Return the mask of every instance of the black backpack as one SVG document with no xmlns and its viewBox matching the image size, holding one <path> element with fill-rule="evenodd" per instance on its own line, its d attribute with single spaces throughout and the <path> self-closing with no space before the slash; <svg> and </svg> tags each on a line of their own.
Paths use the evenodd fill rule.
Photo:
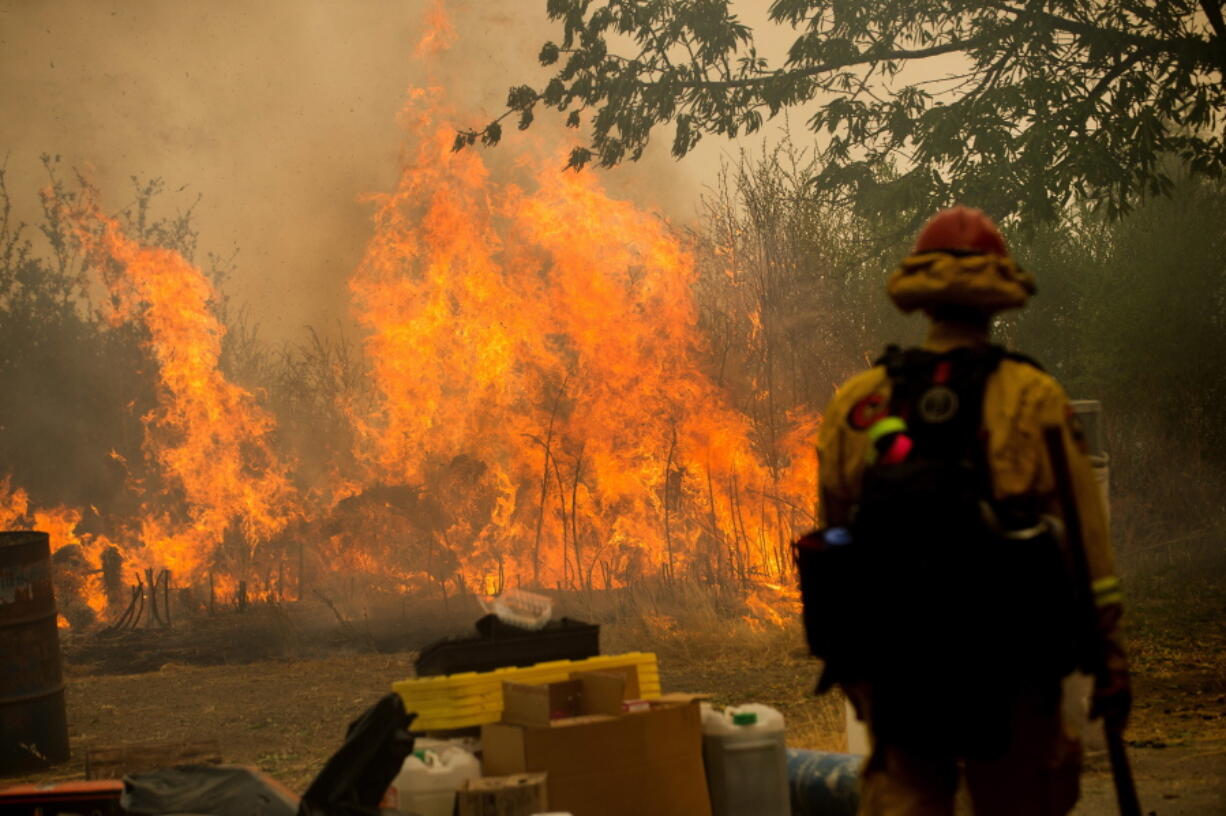
<svg viewBox="0 0 1226 816">
<path fill-rule="evenodd" d="M 878 363 L 885 365 L 893 387 L 884 422 L 864 474 L 859 500 L 848 529 L 815 531 L 795 546 L 810 651 L 827 663 L 818 690 L 837 682 L 861 682 L 872 688 L 871 721 L 876 737 L 966 755 L 991 755 L 1003 751 L 1010 704 L 1026 689 L 1034 689 L 1054 706 L 1058 700 L 1059 678 L 1073 668 L 1072 595 L 1056 522 L 1041 519 L 1038 497 L 1016 497 L 1004 504 L 994 501 L 982 422 L 983 396 L 988 379 L 1006 356 L 1036 365 L 995 345 L 941 352 L 891 347 Z"/>
</svg>

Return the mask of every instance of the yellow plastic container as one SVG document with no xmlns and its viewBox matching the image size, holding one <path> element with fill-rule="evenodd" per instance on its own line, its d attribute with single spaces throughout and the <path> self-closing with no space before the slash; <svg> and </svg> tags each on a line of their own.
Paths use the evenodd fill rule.
<svg viewBox="0 0 1226 816">
<path fill-rule="evenodd" d="M 526 667 L 508 667 L 480 673 L 473 672 L 433 677 L 412 678 L 392 683 L 392 690 L 400 695 L 408 711 L 418 713 L 413 730 L 447 730 L 497 722 L 502 718 L 502 683 L 506 681 L 533 684 L 542 684 L 567 680 L 572 673 L 634 666 L 637 672 L 641 698 L 647 699 L 658 698 L 661 694 L 657 659 L 654 653 L 636 652 L 618 655 L 604 655 L 576 661 L 554 661 Z"/>
</svg>

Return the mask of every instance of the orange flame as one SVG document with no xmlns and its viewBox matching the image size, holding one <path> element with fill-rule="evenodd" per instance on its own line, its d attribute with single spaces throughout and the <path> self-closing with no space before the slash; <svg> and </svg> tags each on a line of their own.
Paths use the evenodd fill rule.
<svg viewBox="0 0 1226 816">
<path fill-rule="evenodd" d="M 111 296 L 112 322 L 141 321 L 157 368 L 157 405 L 145 418 L 144 458 L 157 478 L 141 484 L 141 513 L 110 539 L 78 532 L 79 510 L 32 511 L 25 492 L 0 480 L 0 525 L 34 522 L 52 534 L 54 549 L 77 544 L 89 568 L 80 594 L 97 613 L 106 609 L 97 569 L 104 548 L 118 545 L 132 567 L 170 568 L 179 583 L 209 581 L 223 597 L 248 580 L 250 598 L 269 597 L 274 585 L 258 567 L 283 554 L 279 539 L 295 520 L 323 519 L 309 544 L 326 569 L 378 576 L 398 592 L 438 586 L 491 594 L 515 584 L 580 588 L 623 586 L 648 575 L 757 586 L 748 601 L 754 621 L 778 622 L 769 612 L 795 602 L 782 587 L 764 582 L 788 574 L 787 544 L 798 529 L 812 524 L 816 498 L 815 417 L 798 415 L 771 451 L 704 369 L 704 344 L 692 291 L 698 275 L 691 251 L 664 219 L 607 196 L 595 174 L 563 172 L 563 150 L 524 148 L 514 168 L 495 173 L 475 150 L 452 152 L 455 124 L 438 88 L 412 90 L 401 118 L 408 136 L 398 189 L 375 197 L 374 234 L 350 283 L 355 316 L 368 333 L 364 345 L 378 404 L 371 414 L 357 398 L 341 400 L 356 433 L 358 472 L 334 462 L 325 483 L 302 490 L 291 479 L 295 461 L 274 445 L 275 419 L 250 392 L 227 379 L 219 365 L 225 328 L 215 313 L 216 292 L 200 270 L 174 251 L 141 245 L 89 200 L 69 216 Z M 434 2 L 417 54 L 429 57 L 448 47 L 455 35 L 441 2 Z"/>
<path fill-rule="evenodd" d="M 752 629 L 759 631 L 782 626 L 799 619 L 802 609 L 798 590 L 792 586 L 767 582 L 763 582 L 754 586 L 745 596 L 745 602 L 749 613 L 742 618 Z"/>
<path fill-rule="evenodd" d="M 414 51 L 414 56 L 419 59 L 428 58 L 447 50 L 453 45 L 456 38 L 455 30 L 447 14 L 442 0 L 435 0 L 425 14 L 425 31 Z"/>
<path fill-rule="evenodd" d="M 35 529 L 48 533 L 53 555 L 65 547 L 74 546 L 79 548 L 88 573 L 77 577 L 82 580 L 77 593 L 96 615 L 106 614 L 107 600 L 99 572 L 101 568 L 101 552 L 109 543 L 104 537 L 77 536 L 76 529 L 82 518 L 82 511 L 72 508 L 58 507 L 53 509 L 33 511 L 32 516 Z M 67 599 L 61 599 L 62 606 Z"/>
<path fill-rule="evenodd" d="M 815 462 L 804 450 L 772 469 L 755 445 L 752 425 L 703 372 L 696 310 L 691 292 L 696 275 L 692 256 L 663 219 L 606 196 L 594 174 L 563 172 L 561 155 L 523 156 L 513 176 L 492 173 L 475 150 L 451 151 L 455 128 L 439 89 L 413 90 L 402 119 L 409 134 L 409 151 L 397 191 L 377 198 L 376 233 L 351 284 L 357 318 L 371 333 L 365 344 L 382 407 L 375 418 L 354 417 L 362 441 L 359 456 L 380 483 L 424 485 L 447 510 L 433 534 L 445 567 L 433 575 L 445 581 L 450 570 L 468 588 L 520 583 L 582 587 L 622 585 L 645 573 L 747 579 L 786 573 L 786 543 L 814 504 Z"/>
<path fill-rule="evenodd" d="M 26 491 L 19 487 L 14 489 L 11 484 L 11 476 L 0 477 L 0 527 L 6 530 L 14 528 L 27 514 L 29 506 L 29 500 Z"/>
<path fill-rule="evenodd" d="M 259 546 L 270 541 L 297 512 L 287 465 L 273 449 L 271 439 L 276 420 L 257 404 L 252 394 L 226 379 L 218 365 L 225 328 L 213 311 L 216 295 L 206 275 L 173 250 L 143 246 L 123 233 L 119 223 L 88 202 L 74 217 L 82 243 L 102 271 L 111 296 L 113 323 L 140 320 L 149 332 L 148 344 L 158 365 L 158 407 L 143 418 L 146 428 L 145 451 L 174 495 L 147 496 L 138 530 L 139 545 L 130 542 L 128 549 L 147 548 L 147 561 L 192 581 L 224 554 L 229 570 L 239 575 L 249 568 Z M 222 543 L 232 546 L 222 554 Z"/>
</svg>

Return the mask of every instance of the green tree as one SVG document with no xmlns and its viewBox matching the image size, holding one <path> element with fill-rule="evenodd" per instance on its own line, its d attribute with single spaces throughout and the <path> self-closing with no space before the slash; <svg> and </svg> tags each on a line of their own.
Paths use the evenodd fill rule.
<svg viewBox="0 0 1226 816">
<path fill-rule="evenodd" d="M 796 105 L 816 106 L 807 126 L 819 136 L 818 171 L 811 180 L 814 193 L 858 205 L 862 211 L 925 213 L 935 205 L 972 201 L 999 218 L 1014 213 L 1033 221 L 1052 219 L 1074 196 L 1121 215 L 1136 199 L 1167 192 L 1172 184 L 1162 158 L 1172 154 L 1194 174 L 1218 175 L 1226 162 L 1220 121 L 1226 97 L 1226 25 L 1220 0 L 773 0 L 770 21 L 795 33 L 783 63 L 773 67 L 727 0 L 547 0 L 547 15 L 563 27 L 560 42 L 546 42 L 540 53 L 541 64 L 559 66 L 544 88 L 512 87 L 504 114 L 483 129 L 459 132 L 455 147 L 500 141 L 502 119 L 516 115 L 520 129 L 530 126 L 538 105 L 564 112 L 573 128 L 590 119 L 590 143 L 571 152 L 570 166 L 611 165 L 640 158 L 655 127 L 672 123 L 672 154 L 683 157 L 708 133 L 732 137 L 757 131 L 766 119 Z"/>
<path fill-rule="evenodd" d="M 1226 184 L 1181 178 L 1172 196 L 1147 202 L 1123 219 L 1113 221 L 1078 207 L 1015 248 L 1022 263 L 1037 274 L 1040 292 L 1031 308 L 1006 316 L 1004 329 L 1012 341 L 1041 360 L 1073 394 L 1099 397 L 1113 415 L 1200 442 L 1200 453 L 1215 461 L 1226 461 L 1226 350 L 1220 341 L 1226 326 L 1226 236 L 1220 227 L 1226 220 Z"/>
<path fill-rule="evenodd" d="M 1125 218 L 1114 220 L 1075 206 L 1059 221 L 1044 226 L 1015 246 L 1015 256 L 1038 276 L 1039 294 L 1027 309 L 1005 316 L 1001 333 L 1055 374 L 1071 397 L 1100 399 L 1103 409 L 1103 441 L 1111 458 L 1112 522 L 1120 555 L 1135 564 L 1220 552 L 1226 512 L 1221 490 L 1226 466 L 1226 349 L 1221 342 L 1226 320 L 1226 183 L 1182 178 L 1172 166 L 1176 186 L 1171 195 L 1144 202 Z"/>
</svg>

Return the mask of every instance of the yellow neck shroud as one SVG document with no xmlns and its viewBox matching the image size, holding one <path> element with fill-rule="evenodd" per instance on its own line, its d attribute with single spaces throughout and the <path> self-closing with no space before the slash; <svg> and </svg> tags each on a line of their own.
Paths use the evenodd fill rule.
<svg viewBox="0 0 1226 816">
<path fill-rule="evenodd" d="M 1020 268 L 1011 258 L 991 253 L 961 256 L 938 251 L 913 254 L 904 259 L 888 280 L 887 291 L 894 304 L 905 313 L 948 306 L 967 308 L 988 313 L 1023 307 L 1036 290 L 1034 276 Z"/>
</svg>

